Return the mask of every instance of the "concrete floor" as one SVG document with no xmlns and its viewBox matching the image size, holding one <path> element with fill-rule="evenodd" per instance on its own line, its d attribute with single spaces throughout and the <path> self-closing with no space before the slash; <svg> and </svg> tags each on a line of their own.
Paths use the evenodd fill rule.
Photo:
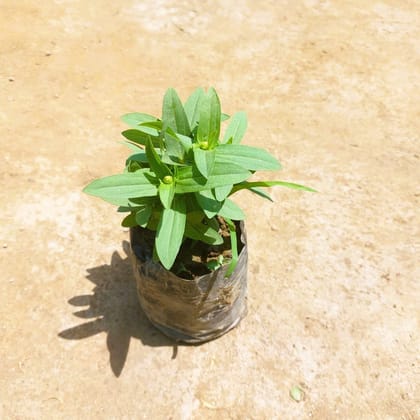
<svg viewBox="0 0 420 420">
<path fill-rule="evenodd" d="M 0 250 L 1 272 L 0 315 L 0 419 L 18 419 L 420 419 L 419 301 L 419 261 L 420 3 L 416 0 L 269 1 L 81 0 L 0 0 L 0 125 L 1 129 Z M 135 110 L 159 115 L 162 97 L 167 87 L 175 87 L 184 99 L 196 86 L 216 87 L 225 112 L 247 111 L 250 125 L 244 143 L 266 147 L 283 162 L 284 171 L 266 177 L 302 182 L 319 190 L 318 195 L 273 188 L 274 205 L 242 192 L 236 199 L 246 208 L 250 253 L 249 280 L 249 314 L 239 327 L 222 338 L 201 346 L 175 346 L 148 323 L 138 306 L 126 250 L 128 235 L 113 207 L 81 193 L 81 188 L 94 178 L 120 172 L 128 150 L 120 144 L 121 114 Z M 305 393 L 302 402 L 295 402 L 288 393 L 296 385 Z"/>
</svg>

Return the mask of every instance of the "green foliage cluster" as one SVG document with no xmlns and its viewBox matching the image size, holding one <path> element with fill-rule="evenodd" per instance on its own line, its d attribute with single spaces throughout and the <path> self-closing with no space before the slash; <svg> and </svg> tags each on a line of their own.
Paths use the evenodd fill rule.
<svg viewBox="0 0 420 420">
<path fill-rule="evenodd" d="M 245 219 L 244 212 L 229 198 L 237 191 L 245 189 L 270 200 L 270 196 L 261 188 L 279 185 L 302 190 L 312 190 L 301 185 L 280 181 L 247 181 L 257 170 L 277 170 L 281 168 L 277 159 L 263 149 L 240 144 L 247 127 L 247 120 L 244 112 L 238 112 L 231 117 L 221 112 L 221 105 L 216 91 L 211 87 L 206 93 L 202 88 L 197 88 L 183 105 L 175 89 L 169 88 L 164 96 L 161 119 L 142 113 L 125 114 L 122 119 L 130 128 L 122 132 L 126 143 L 134 152 L 127 158 L 124 173 L 95 180 L 85 187 L 84 191 L 119 206 L 119 211 L 129 213 L 122 222 L 123 226 L 130 227 L 138 225 L 156 232 L 155 255 L 165 268 L 170 269 L 173 265 L 183 241 L 187 238 L 214 245 L 222 243 L 217 216 L 223 217 L 229 227 L 232 239 L 235 225 L 232 221 Z M 229 124 L 221 138 L 221 123 L 230 118 Z M 228 273 L 233 270 L 237 253 L 233 250 L 233 257 Z M 232 249 L 236 245 L 236 241 L 232 241 Z"/>
</svg>

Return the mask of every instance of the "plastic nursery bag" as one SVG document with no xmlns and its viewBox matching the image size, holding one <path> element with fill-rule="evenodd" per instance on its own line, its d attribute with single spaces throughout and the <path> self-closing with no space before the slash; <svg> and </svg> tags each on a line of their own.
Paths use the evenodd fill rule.
<svg viewBox="0 0 420 420">
<path fill-rule="evenodd" d="M 237 230 L 238 244 L 240 251 L 238 261 L 234 271 L 229 277 L 224 277 L 229 266 L 225 265 L 207 274 L 197 277 L 191 280 L 182 278 L 167 270 L 163 266 L 152 259 L 154 238 L 155 232 L 137 226 L 130 229 L 130 237 L 134 274 L 136 279 L 138 295 L 141 307 L 151 322 L 166 335 L 178 341 L 189 343 L 198 343 L 217 338 L 236 326 L 246 314 L 247 310 L 246 300 L 247 290 L 247 251 L 246 236 L 243 221 Z"/>
</svg>

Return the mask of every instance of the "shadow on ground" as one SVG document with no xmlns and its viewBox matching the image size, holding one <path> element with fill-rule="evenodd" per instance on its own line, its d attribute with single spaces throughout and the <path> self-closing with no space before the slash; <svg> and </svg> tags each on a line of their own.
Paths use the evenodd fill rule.
<svg viewBox="0 0 420 420">
<path fill-rule="evenodd" d="M 89 321 L 60 332 L 59 336 L 64 339 L 75 340 L 83 339 L 103 332 L 107 332 L 107 345 L 110 356 L 110 366 L 116 377 L 120 376 L 126 361 L 130 343 L 132 338 L 140 339 L 143 344 L 150 346 L 172 346 L 174 350 L 173 358 L 176 357 L 177 345 L 153 327 L 144 314 L 138 302 L 136 291 L 136 286 L 131 267 L 128 242 L 124 241 L 122 245 L 126 254 L 125 258 L 121 258 L 117 251 L 113 253 L 110 264 L 87 269 L 88 274 L 86 278 L 94 284 L 93 294 L 76 296 L 69 300 L 70 304 L 77 307 L 87 306 L 89 307 L 73 313 L 78 317 Z"/>
</svg>

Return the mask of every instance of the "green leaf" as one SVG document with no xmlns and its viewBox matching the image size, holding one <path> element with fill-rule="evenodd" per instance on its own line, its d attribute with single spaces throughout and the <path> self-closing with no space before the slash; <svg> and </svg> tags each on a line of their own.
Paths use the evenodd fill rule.
<svg viewBox="0 0 420 420">
<path fill-rule="evenodd" d="M 177 132 L 176 138 L 179 139 L 179 140 L 183 146 L 186 153 L 188 153 L 192 147 L 192 142 L 194 141 L 190 138 L 192 137 L 185 136 L 178 133 Z"/>
<path fill-rule="evenodd" d="M 236 227 L 234 223 L 230 220 L 228 218 L 224 218 L 228 226 L 230 232 L 231 246 L 232 255 L 232 259 L 226 272 L 226 277 L 229 277 L 233 272 L 236 267 L 238 260 L 238 249 L 237 244 Z"/>
<path fill-rule="evenodd" d="M 197 125 L 199 119 L 200 107 L 200 103 L 205 94 L 204 90 L 201 88 L 197 88 L 190 96 L 187 100 L 184 106 L 185 112 L 187 116 L 191 130 L 192 132 Z"/>
<path fill-rule="evenodd" d="M 135 153 L 131 155 L 127 158 L 126 163 L 127 165 L 127 162 L 132 161 L 140 163 L 144 163 L 148 164 L 148 161 L 146 153 L 143 151 L 139 152 L 138 153 L 139 149 L 137 149 L 137 153 Z"/>
<path fill-rule="evenodd" d="M 168 126 L 176 132 L 187 136 L 190 135 L 191 131 L 185 111 L 176 91 L 172 88 L 169 88 L 165 94 L 163 101 L 162 117 L 162 121 Z"/>
<path fill-rule="evenodd" d="M 216 218 L 212 218 L 207 220 L 208 225 L 213 229 L 217 231 L 219 231 L 220 228 L 218 220 Z"/>
<path fill-rule="evenodd" d="M 146 168 L 148 165 L 144 163 L 144 164 L 137 162 L 133 160 L 127 160 L 126 162 L 126 166 L 124 172 L 125 173 L 129 172 L 130 173 L 135 172 L 143 168 Z"/>
<path fill-rule="evenodd" d="M 186 209 L 185 202 L 182 198 L 175 197 L 172 204 L 172 208 L 164 209 L 157 229 L 156 239 L 155 244 L 158 257 L 164 267 L 169 270 L 175 261 L 182 242 L 185 229 L 186 217 Z"/>
<path fill-rule="evenodd" d="M 217 162 L 214 165 L 212 173 L 207 180 L 201 175 L 195 167 L 179 167 L 176 183 L 176 193 L 182 193 L 193 192 L 211 189 L 227 185 L 232 185 L 244 181 L 251 176 L 252 173 L 236 165 L 230 164 L 221 164 Z"/>
<path fill-rule="evenodd" d="M 254 182 L 243 182 L 239 184 L 234 186 L 231 192 L 231 195 L 238 191 L 242 189 L 249 189 L 255 187 L 262 187 L 283 186 L 289 188 L 298 190 L 302 190 L 312 192 L 318 192 L 310 187 L 308 187 L 298 184 L 282 181 L 256 181 Z"/>
<path fill-rule="evenodd" d="M 219 139 L 221 116 L 221 111 L 220 102 L 216 92 L 213 88 L 210 88 L 207 94 L 203 98 L 200 104 L 200 113 L 197 137 L 199 143 L 208 142 L 209 149 L 212 149 L 216 146 Z"/>
<path fill-rule="evenodd" d="M 139 207 L 142 207 L 149 206 L 153 207 L 154 205 L 157 201 L 157 196 L 152 196 L 154 197 L 139 197 L 131 198 L 129 202 L 129 206 L 133 208 L 134 210 Z"/>
<path fill-rule="evenodd" d="M 144 146 L 149 138 L 152 140 L 154 146 L 158 146 L 159 144 L 159 139 L 155 136 L 151 136 L 148 134 L 142 131 L 135 129 L 128 129 L 130 130 L 126 130 L 121 133 L 124 137 L 133 142 Z"/>
<path fill-rule="evenodd" d="M 146 227 L 148 223 L 152 213 L 153 208 L 150 204 L 138 210 L 135 215 L 135 219 L 137 224 L 142 227 Z"/>
<path fill-rule="evenodd" d="M 225 134 L 223 138 L 223 143 L 228 142 L 231 138 L 233 144 L 239 144 L 243 137 L 246 131 L 247 127 L 247 118 L 245 112 L 241 111 L 234 114 L 226 130 Z"/>
<path fill-rule="evenodd" d="M 166 127 L 165 133 L 166 145 L 167 150 L 170 151 L 171 157 L 178 156 L 179 161 L 176 163 L 181 163 L 181 159 L 184 160 L 191 149 L 193 140 L 192 141 L 191 137 L 176 133 L 169 127 Z"/>
<path fill-rule="evenodd" d="M 153 208 L 151 215 L 146 227 L 150 230 L 155 231 L 156 231 L 160 222 L 162 214 L 163 209 L 160 205 L 158 206 Z"/>
<path fill-rule="evenodd" d="M 163 122 L 160 120 L 156 120 L 154 121 L 144 122 L 140 124 L 139 123 L 138 129 L 142 129 L 144 127 L 152 128 L 156 130 L 157 131 L 161 131 L 163 126 Z"/>
<path fill-rule="evenodd" d="M 153 207 L 155 202 L 156 202 L 157 197 L 156 196 L 154 197 L 146 197 L 130 199 L 128 205 L 129 206 L 119 206 L 117 210 L 117 211 L 122 213 L 126 212 L 130 212 L 135 213 L 140 210 L 147 206 L 149 207 Z"/>
<path fill-rule="evenodd" d="M 212 172 L 214 166 L 215 160 L 216 155 L 215 150 L 204 150 L 196 146 L 193 150 L 195 164 L 200 173 L 207 179 Z"/>
<path fill-rule="evenodd" d="M 161 157 L 162 162 L 168 165 L 177 166 L 187 166 L 187 164 L 186 163 L 182 163 L 175 157 L 170 157 L 167 151 L 165 151 Z"/>
<path fill-rule="evenodd" d="M 232 201 L 228 199 L 226 199 L 218 213 L 218 215 L 226 219 L 226 218 L 234 220 L 243 220 L 245 219 L 245 215 L 240 207 L 237 205 Z"/>
<path fill-rule="evenodd" d="M 276 170 L 281 168 L 281 166 L 277 159 L 265 150 L 263 149 L 249 146 L 234 144 L 221 144 L 216 149 L 216 161 L 223 163 L 232 163 L 252 171 L 261 170 Z"/>
<path fill-rule="evenodd" d="M 153 177 L 149 169 L 142 169 L 136 172 L 113 175 L 95 180 L 85 187 L 83 191 L 88 194 L 99 197 L 108 202 L 120 206 L 129 206 L 129 198 L 142 197 L 149 197 L 157 195 L 157 188 L 151 180 Z"/>
<path fill-rule="evenodd" d="M 207 268 L 212 271 L 213 271 L 223 266 L 224 259 L 223 255 L 218 255 L 220 256 L 216 259 L 218 260 L 211 260 L 206 263 Z"/>
<path fill-rule="evenodd" d="M 273 200 L 270 195 L 263 190 L 259 188 L 255 187 L 252 187 L 248 189 L 248 190 L 272 202 L 273 202 Z"/>
<path fill-rule="evenodd" d="M 158 137 L 159 135 L 159 130 L 158 130 L 147 125 L 140 124 L 134 129 L 149 135 L 153 137 Z"/>
<path fill-rule="evenodd" d="M 132 129 L 148 134 L 152 136 L 158 136 L 159 134 L 158 129 L 161 129 L 162 122 L 157 120 L 155 117 L 149 116 L 146 114 L 132 113 L 134 114 L 127 114 L 121 118 L 124 120 L 125 117 L 128 116 L 125 121 L 128 125 L 132 127 Z M 136 118 L 137 115 L 142 116 L 147 116 L 153 120 L 142 121 Z M 140 121 L 137 124 L 136 121 Z"/>
<path fill-rule="evenodd" d="M 161 159 L 155 150 L 149 138 L 146 144 L 146 153 L 147 157 L 150 167 L 161 181 L 166 176 L 170 176 L 171 174 L 169 169 L 161 160 Z"/>
<path fill-rule="evenodd" d="M 225 199 L 229 194 L 233 186 L 234 185 L 224 185 L 226 186 L 217 187 L 214 189 L 214 193 L 215 197 L 218 201 L 224 201 Z"/>
<path fill-rule="evenodd" d="M 166 184 L 162 182 L 159 187 L 159 197 L 161 202 L 165 209 L 166 208 L 170 208 L 175 194 L 175 186 L 173 182 L 169 184 Z"/>
<path fill-rule="evenodd" d="M 117 212 L 122 213 L 132 212 L 136 210 L 136 208 L 123 206 L 119 206 L 117 209 Z"/>
<path fill-rule="evenodd" d="M 221 122 L 223 122 L 229 119 L 230 117 L 230 115 L 223 113 L 221 113 Z"/>
<path fill-rule="evenodd" d="M 185 229 L 184 236 L 185 236 L 194 240 L 198 240 L 212 245 L 219 245 L 223 243 L 223 239 L 217 230 L 216 230 L 208 224 L 209 221 L 204 218 L 202 212 L 195 212 L 195 214 L 189 213 L 187 215 L 187 221 Z"/>
<path fill-rule="evenodd" d="M 126 130 L 121 133 L 123 136 L 129 140 L 138 144 L 145 145 L 147 140 L 149 136 L 143 132 L 133 129 L 128 129 L 130 130 Z"/>
<path fill-rule="evenodd" d="M 131 127 L 135 128 L 140 124 L 146 122 L 155 121 L 158 119 L 157 118 L 151 115 L 143 113 L 139 113 L 135 112 L 136 113 L 129 113 L 122 116 L 121 115 L 121 120 Z"/>
<path fill-rule="evenodd" d="M 123 227 L 127 227 L 127 228 L 136 226 L 137 224 L 135 216 L 135 213 L 130 213 L 130 214 L 126 216 L 123 220 L 121 224 Z"/>
<path fill-rule="evenodd" d="M 188 196 L 187 209 L 187 222 L 190 223 L 195 223 L 193 224 L 201 223 L 206 217 L 202 210 L 197 203 L 193 200 L 194 196 L 195 195 L 191 194 Z"/>
<path fill-rule="evenodd" d="M 183 145 L 176 135 L 173 135 L 166 131 L 164 134 L 166 148 L 167 154 L 171 160 L 177 163 L 183 163 L 185 154 L 185 150 Z"/>
<path fill-rule="evenodd" d="M 211 190 L 205 190 L 201 191 L 195 193 L 196 200 L 207 217 L 210 219 L 217 215 L 224 203 L 216 200 Z"/>
<path fill-rule="evenodd" d="M 143 150 L 142 145 L 135 143 L 137 144 L 134 144 L 131 142 L 124 140 L 123 140 L 118 143 L 123 144 L 126 146 L 131 150 L 135 152 L 139 152 L 139 150 Z"/>
</svg>

